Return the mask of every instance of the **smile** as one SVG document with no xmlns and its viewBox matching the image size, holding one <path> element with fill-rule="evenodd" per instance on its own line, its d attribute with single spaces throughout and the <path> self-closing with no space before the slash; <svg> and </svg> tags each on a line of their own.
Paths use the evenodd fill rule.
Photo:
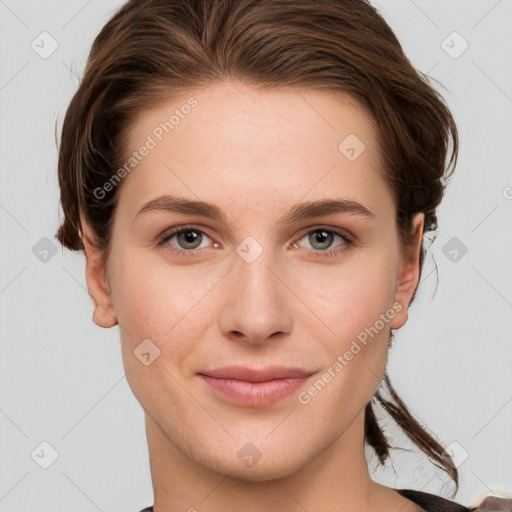
<svg viewBox="0 0 512 512">
<path fill-rule="evenodd" d="M 202 380 L 206 383 L 216 396 L 233 404 L 249 407 L 266 407 L 278 402 L 298 390 L 313 374 L 300 369 L 274 367 L 264 370 L 253 370 L 241 367 L 230 367 L 212 371 L 207 374 L 199 374 Z"/>
</svg>

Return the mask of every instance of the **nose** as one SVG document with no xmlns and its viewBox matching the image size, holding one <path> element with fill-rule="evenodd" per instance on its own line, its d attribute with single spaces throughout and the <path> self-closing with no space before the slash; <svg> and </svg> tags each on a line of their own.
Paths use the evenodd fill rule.
<svg viewBox="0 0 512 512">
<path fill-rule="evenodd" d="M 219 319 L 219 325 L 222 332 L 226 337 L 253 345 L 263 344 L 270 339 L 277 339 L 279 334 L 290 334 L 292 327 L 291 293 L 283 282 L 287 282 L 281 266 L 271 255 L 269 251 L 264 251 L 255 261 L 249 262 L 236 255 L 233 268 L 229 273 L 225 282 L 222 309 Z"/>
</svg>

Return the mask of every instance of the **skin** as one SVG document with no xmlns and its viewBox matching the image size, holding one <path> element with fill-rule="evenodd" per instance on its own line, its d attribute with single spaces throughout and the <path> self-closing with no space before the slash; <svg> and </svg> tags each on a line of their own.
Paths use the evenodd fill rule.
<svg viewBox="0 0 512 512">
<path fill-rule="evenodd" d="M 264 92 L 233 80 L 198 89 L 138 117 L 127 142 L 128 154 L 140 147 L 159 124 L 192 95 L 199 103 L 123 180 L 113 225 L 111 253 L 106 267 L 86 224 L 84 228 L 87 285 L 95 307 L 93 321 L 105 328 L 120 324 L 123 362 L 130 387 L 144 409 L 156 512 L 199 511 L 217 512 L 236 511 L 416 511 L 420 509 L 393 490 L 371 481 L 364 453 L 364 408 L 375 392 L 386 368 L 390 329 L 399 329 L 408 319 L 408 307 L 417 283 L 424 214 L 414 215 L 411 250 L 405 253 L 399 242 L 394 198 L 380 174 L 381 158 L 372 119 L 364 109 L 344 94 L 282 88 Z M 247 407 L 231 404 L 213 394 L 196 373 L 234 364 L 257 368 L 280 365 L 303 368 L 320 376 L 349 349 L 352 341 L 394 305 L 401 309 L 306 406 L 297 401 L 297 392 L 268 407 Z M 279 218 L 297 203 L 334 197 L 356 201 L 375 213 L 373 218 L 341 212 L 283 225 Z M 137 214 L 144 204 L 166 193 L 215 204 L 225 212 L 226 222 L 164 210 Z M 177 236 L 158 247 L 157 237 L 170 228 L 191 225 L 205 235 L 194 245 Z M 356 134 L 367 148 L 355 161 L 349 161 L 337 148 L 348 134 Z M 146 367 L 133 352 L 145 338 L 159 348 L 161 354 Z M 255 239 L 263 252 L 250 264 L 235 251 L 248 235 Z M 307 235 L 320 228 L 349 233 L 357 243 L 350 246 L 335 234 L 325 243 Z M 262 457 L 250 468 L 236 454 L 250 441 Z M 326 248 L 340 251 L 333 257 L 318 255 Z M 172 251 L 180 249 L 197 253 L 181 255 Z"/>
</svg>

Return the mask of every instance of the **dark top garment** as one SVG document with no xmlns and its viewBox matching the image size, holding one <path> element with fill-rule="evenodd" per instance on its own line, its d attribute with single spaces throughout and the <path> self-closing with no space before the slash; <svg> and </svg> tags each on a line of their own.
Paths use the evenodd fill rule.
<svg viewBox="0 0 512 512">
<path fill-rule="evenodd" d="M 425 512 L 468 512 L 475 509 L 465 507 L 455 502 L 428 493 L 412 490 L 397 490 L 398 493 L 416 504 Z M 140 512 L 153 512 L 153 507 L 148 507 Z"/>
</svg>

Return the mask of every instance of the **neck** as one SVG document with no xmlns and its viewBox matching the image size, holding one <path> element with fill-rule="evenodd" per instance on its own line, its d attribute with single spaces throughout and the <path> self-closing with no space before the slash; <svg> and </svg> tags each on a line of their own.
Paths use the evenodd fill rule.
<svg viewBox="0 0 512 512">
<path fill-rule="evenodd" d="M 332 510 L 348 512 L 364 510 L 368 512 L 383 510 L 383 502 L 403 507 L 402 512 L 419 510 L 397 493 L 372 481 L 369 474 L 364 452 L 364 413 L 360 414 L 351 426 L 318 456 L 291 474 L 280 478 L 272 478 L 270 472 L 267 481 L 253 481 L 226 474 L 201 464 L 182 451 L 150 416 L 146 413 L 146 429 L 154 494 L 154 512 L 181 512 L 185 511 L 232 512 L 243 510 L 254 512 L 268 512 L 269 508 L 291 512 L 322 512 Z"/>
</svg>

